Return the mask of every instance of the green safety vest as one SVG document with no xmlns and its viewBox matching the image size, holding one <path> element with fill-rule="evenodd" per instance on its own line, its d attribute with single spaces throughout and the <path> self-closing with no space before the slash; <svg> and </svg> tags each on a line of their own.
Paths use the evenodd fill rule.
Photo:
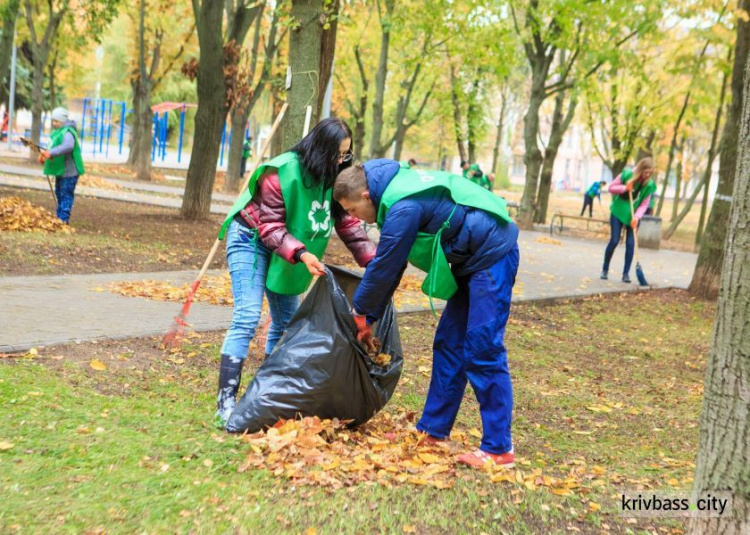
<svg viewBox="0 0 750 535">
<path fill-rule="evenodd" d="M 401 168 L 384 192 L 379 205 L 377 216 L 377 225 L 382 227 L 388 212 L 395 203 L 406 197 L 435 188 L 443 188 L 449 191 L 452 199 L 459 205 L 480 209 L 494 216 L 502 223 L 507 223 L 512 221 L 508 214 L 506 201 L 475 184 L 450 173 L 441 171 L 410 170 Z M 422 285 L 422 291 L 431 298 L 448 299 L 455 293 L 458 287 L 440 242 L 442 231 L 450 226 L 450 216 L 435 235 L 419 231 L 408 258 L 413 265 L 427 273 L 427 277 Z"/>
<path fill-rule="evenodd" d="M 289 233 L 305 245 L 306 249 L 320 259 L 324 254 L 334 225 L 331 214 L 332 189 L 324 190 L 322 185 L 311 187 L 306 186 L 303 180 L 301 167 L 296 152 L 286 152 L 261 165 L 252 176 L 247 189 L 235 203 L 229 212 L 218 235 L 218 239 L 223 239 L 234 217 L 252 200 L 259 178 L 268 167 L 277 170 L 284 201 L 286 215 L 285 225 Z M 313 277 L 302 262 L 291 264 L 277 255 L 272 255 L 265 286 L 273 292 L 285 295 L 299 295 L 308 289 Z"/>
<path fill-rule="evenodd" d="M 401 168 L 406 169 L 411 169 L 411 167 L 408 161 L 400 161 L 399 164 Z"/>
<path fill-rule="evenodd" d="M 51 132 L 50 137 L 50 148 L 54 148 L 62 144 L 66 132 L 70 132 L 74 138 L 74 147 L 72 152 L 72 156 L 79 175 L 83 175 L 85 171 L 77 131 L 71 126 L 64 126 Z M 65 155 L 59 155 L 45 161 L 43 172 L 45 175 L 56 176 L 62 176 L 65 171 Z"/>
<path fill-rule="evenodd" d="M 630 203 L 627 193 L 620 195 L 614 195 L 612 203 L 610 208 L 611 212 L 619 221 L 625 225 L 630 225 L 632 218 Z M 653 180 L 649 180 L 645 185 L 640 186 L 638 190 L 635 190 L 636 185 L 633 192 L 633 213 L 644 199 L 655 192 L 657 188 L 656 184 Z"/>
<path fill-rule="evenodd" d="M 249 143 L 247 139 L 243 141 L 243 150 L 242 157 L 246 159 L 250 157 L 251 153 L 251 148 Z"/>
<path fill-rule="evenodd" d="M 476 173 L 482 171 L 477 164 L 471 164 L 467 170 L 463 170 L 462 174 L 463 178 L 467 179 L 476 184 L 484 188 L 489 190 L 491 189 L 491 185 L 487 176 L 482 172 L 482 176 L 477 176 Z M 472 171 L 476 172 L 470 176 L 469 173 Z"/>
</svg>

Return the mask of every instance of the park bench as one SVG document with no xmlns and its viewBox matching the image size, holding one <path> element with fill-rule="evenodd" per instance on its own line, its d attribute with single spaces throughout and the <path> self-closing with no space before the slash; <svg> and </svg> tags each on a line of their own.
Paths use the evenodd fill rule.
<svg viewBox="0 0 750 535">
<path fill-rule="evenodd" d="M 610 221 L 608 219 L 592 218 L 584 216 L 570 215 L 557 212 L 558 213 L 553 214 L 550 225 L 550 235 L 554 234 L 556 229 L 559 235 L 563 233 L 565 220 L 586 221 L 586 231 L 591 230 L 589 225 L 593 223 L 598 224 L 609 225 Z"/>
</svg>

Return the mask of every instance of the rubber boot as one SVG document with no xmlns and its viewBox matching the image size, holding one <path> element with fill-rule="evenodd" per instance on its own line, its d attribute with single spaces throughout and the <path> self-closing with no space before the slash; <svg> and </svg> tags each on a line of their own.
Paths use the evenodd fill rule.
<svg viewBox="0 0 750 535">
<path fill-rule="evenodd" d="M 217 401 L 217 411 L 215 417 L 215 422 L 217 427 L 224 428 L 236 404 L 236 398 L 241 380 L 241 376 L 244 360 L 222 354 L 221 359 L 218 390 Z"/>
</svg>

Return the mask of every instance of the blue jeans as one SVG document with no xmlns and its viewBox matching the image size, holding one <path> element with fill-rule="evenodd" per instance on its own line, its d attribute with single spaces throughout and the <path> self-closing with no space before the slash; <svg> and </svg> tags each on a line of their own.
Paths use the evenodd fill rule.
<svg viewBox="0 0 750 535">
<path fill-rule="evenodd" d="M 57 200 L 57 217 L 65 223 L 69 223 L 71 213 L 74 202 L 74 193 L 77 183 L 79 177 L 59 177 L 55 177 L 55 193 Z"/>
<path fill-rule="evenodd" d="M 519 251 L 517 245 L 490 268 L 457 279 L 458 291 L 448 301 L 438 326 L 433 347 L 433 371 L 424 410 L 416 428 L 437 438 L 447 438 L 454 424 L 468 381 L 472 386 L 479 404 L 483 430 L 483 435 L 480 448 L 487 453 L 500 454 L 512 450 L 511 430 L 513 399 L 512 385 L 504 339 L 504 333 L 510 311 L 512 291 L 519 264 Z"/>
<path fill-rule="evenodd" d="M 634 253 L 634 233 L 631 225 L 625 225 L 613 215 L 610 216 L 611 234 L 610 242 L 606 245 L 603 267 L 603 271 L 608 271 L 612 257 L 616 248 L 620 241 L 621 233 L 623 226 L 626 230 L 626 242 L 625 261 L 623 274 L 628 276 L 632 262 Z"/>
<path fill-rule="evenodd" d="M 271 353 L 285 330 L 287 325 L 299 306 L 300 300 L 298 295 L 291 296 L 278 294 L 266 289 L 266 279 L 272 253 L 263 245 L 252 231 L 233 221 L 229 227 L 226 237 L 227 258 L 231 279 L 234 302 L 233 317 L 222 346 L 221 353 L 242 360 L 246 359 L 250 343 L 253 338 L 260 319 L 264 292 L 268 300 L 271 317 L 271 324 L 268 332 L 265 353 Z"/>
</svg>

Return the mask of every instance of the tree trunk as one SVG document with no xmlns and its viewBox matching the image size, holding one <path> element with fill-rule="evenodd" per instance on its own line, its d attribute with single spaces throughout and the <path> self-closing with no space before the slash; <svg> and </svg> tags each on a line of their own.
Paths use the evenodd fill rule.
<svg viewBox="0 0 750 535">
<path fill-rule="evenodd" d="M 450 68 L 451 84 L 451 97 L 453 108 L 454 127 L 458 151 L 461 161 L 468 161 L 468 157 L 464 143 L 463 130 L 460 101 L 458 91 L 458 79 L 455 72 L 455 67 L 451 64 Z"/>
<path fill-rule="evenodd" d="M 292 81 L 288 96 L 289 108 L 284 119 L 283 140 L 283 150 L 288 150 L 301 140 L 304 128 L 306 109 L 308 105 L 312 106 L 311 118 L 310 122 L 311 128 L 318 122 L 318 101 L 320 97 L 318 92 L 319 84 L 317 79 L 307 74 L 311 72 L 319 72 L 321 57 L 321 44 L 323 37 L 323 28 L 320 22 L 323 12 L 324 0 L 293 0 L 292 5 L 291 16 L 300 26 L 293 31 L 290 36 L 289 63 L 292 74 Z"/>
<path fill-rule="evenodd" d="M 499 173 L 498 168 L 500 160 L 500 152 L 503 140 L 503 132 L 505 120 L 505 116 L 507 112 L 507 102 L 508 98 L 506 93 L 504 91 L 501 97 L 501 107 L 499 119 L 496 128 L 496 135 L 493 150 L 493 156 L 491 172 L 495 174 Z"/>
<path fill-rule="evenodd" d="M 683 159 L 682 155 L 678 160 L 676 168 L 676 186 L 675 190 L 676 192 L 673 204 L 672 214 L 670 220 L 670 221 L 674 221 L 677 217 L 680 201 L 680 190 L 682 185 L 683 163 Z"/>
<path fill-rule="evenodd" d="M 701 184 L 697 187 L 693 195 L 683 211 L 679 216 L 670 226 L 664 234 L 662 238 L 668 241 L 681 222 L 690 210 L 701 187 L 705 188 L 703 203 L 704 208 L 706 206 L 708 194 L 708 188 L 711 178 L 713 165 L 716 154 L 717 143 L 726 94 L 729 74 L 724 72 L 720 96 L 719 104 L 717 109 L 710 147 L 708 153 L 708 159 L 707 164 Z M 701 211 L 701 221 L 699 224 L 699 232 L 701 232 L 705 214 L 704 210 Z"/>
<path fill-rule="evenodd" d="M 468 161 L 474 164 L 477 160 L 476 149 L 477 145 L 478 129 L 479 123 L 483 121 L 482 112 L 481 107 L 478 102 L 480 81 L 478 73 L 472 84 L 472 89 L 469 98 L 467 109 L 467 130 L 468 152 Z"/>
<path fill-rule="evenodd" d="M 150 104 L 150 85 L 147 80 L 135 80 L 132 84 L 134 97 L 133 101 L 134 107 L 134 118 L 131 141 L 131 153 L 128 162 L 135 167 L 138 181 L 151 181 L 151 172 L 152 168 L 151 155 L 153 128 L 153 114 Z"/>
<path fill-rule="evenodd" d="M 390 36 L 391 19 L 394 7 L 395 0 L 385 0 L 386 13 L 381 16 L 381 26 L 382 30 L 379 60 L 375 83 L 376 87 L 375 97 L 373 103 L 373 124 L 370 142 L 370 158 L 378 158 L 383 156 L 381 149 L 381 139 L 383 127 L 384 100 L 386 81 L 388 70 L 388 59 Z"/>
<path fill-rule="evenodd" d="M 0 103 L 6 103 L 9 97 L 9 84 L 6 85 L 5 79 L 9 76 L 9 70 L 13 46 L 13 41 L 20 0 L 8 0 L 2 11 L 2 36 L 0 39 Z"/>
<path fill-rule="evenodd" d="M 536 205 L 536 195 L 543 156 L 538 146 L 539 124 L 539 111 L 544 99 L 544 90 L 542 86 L 541 91 L 532 91 L 527 111 L 524 117 L 524 143 L 525 147 L 524 162 L 526 168 L 524 189 L 519 209 L 517 222 L 519 227 L 527 230 L 532 228 L 533 218 Z"/>
<path fill-rule="evenodd" d="M 668 162 L 665 174 L 661 192 L 658 203 L 656 213 L 657 216 L 661 214 L 666 194 L 666 190 L 669 184 L 671 168 L 673 163 L 675 151 L 677 144 L 677 140 L 681 123 L 689 103 L 691 92 L 690 90 L 686 95 L 679 115 L 675 124 L 672 138 L 670 146 Z M 675 195 L 679 194 L 678 190 Z"/>
<path fill-rule="evenodd" d="M 326 23 L 329 27 L 323 29 L 320 48 L 320 60 L 318 93 L 317 116 L 320 117 L 327 89 L 332 76 L 336 45 L 338 18 L 341 0 L 332 0 L 332 4 L 326 11 Z"/>
<path fill-rule="evenodd" d="M 56 51 L 51 62 L 49 63 L 48 68 L 48 80 L 49 102 L 49 108 L 54 109 L 57 105 L 57 96 L 55 78 L 55 74 L 57 62 L 57 51 Z"/>
<path fill-rule="evenodd" d="M 227 89 L 224 74 L 224 52 L 222 37 L 223 4 L 214 0 L 203 0 L 195 15 L 198 22 L 198 35 L 200 47 L 200 60 L 197 76 L 197 89 L 198 107 L 195 118 L 195 135 L 187 174 L 185 192 L 181 209 L 182 216 L 189 220 L 205 219 L 209 216 L 212 190 L 214 183 L 221 139 L 221 132 L 224 125 L 228 109 L 226 98 Z"/>
<path fill-rule="evenodd" d="M 750 359 L 747 352 L 750 347 L 750 332 L 748 328 L 750 304 L 750 272 L 747 268 L 747 260 L 750 255 L 750 101 L 746 100 L 743 105 L 736 179 L 721 284 L 710 354 L 704 384 L 704 397 L 701 415 L 700 444 L 697 458 L 693 492 L 698 493 L 721 491 L 730 491 L 733 496 L 733 512 L 717 518 L 695 518 L 690 521 L 688 529 L 690 534 L 740 534 L 750 532 L 750 488 L 748 484 L 750 461 L 750 416 L 748 409 L 750 405 Z M 747 68 L 744 80 L 744 90 L 747 94 L 750 83 Z"/>
<path fill-rule="evenodd" d="M 42 114 L 44 101 L 43 94 L 44 68 L 46 61 L 37 60 L 35 54 L 35 59 L 33 71 L 32 96 L 32 127 L 31 138 L 34 143 L 39 144 L 40 140 L 40 135 L 42 124 Z M 29 161 L 37 161 L 37 155 L 30 150 Z"/>
<path fill-rule="evenodd" d="M 366 131 L 366 116 L 368 101 L 368 96 L 369 82 L 361 58 L 359 46 L 357 44 L 354 48 L 355 58 L 357 62 L 359 72 L 362 85 L 362 91 L 359 101 L 359 108 L 357 112 L 353 114 L 355 117 L 355 127 L 353 133 L 354 140 L 352 140 L 354 156 L 358 160 L 362 160 L 364 153 L 364 146 Z"/>
<path fill-rule="evenodd" d="M 709 193 L 710 179 L 704 185 L 703 197 L 701 205 L 701 209 L 698 228 L 696 233 L 695 244 L 696 249 L 699 247 L 703 232 L 705 223 L 706 213 L 708 202 Z"/>
<path fill-rule="evenodd" d="M 553 120 L 550 137 L 546 148 L 541 172 L 539 189 L 537 197 L 538 210 L 536 211 L 533 222 L 542 224 L 546 223 L 546 217 L 551 187 L 551 183 L 555 160 L 564 135 L 573 119 L 577 105 L 577 94 L 572 94 L 566 114 L 563 118 L 562 111 L 565 95 L 565 91 L 559 91 L 555 98 L 555 109 L 553 115 Z"/>
<path fill-rule="evenodd" d="M 741 113 L 743 98 L 743 83 L 746 72 L 750 46 L 750 23 L 737 18 L 738 29 L 731 86 L 733 91 L 731 105 L 724 127 L 720 149 L 719 183 L 705 230 L 701 241 L 699 254 L 689 290 L 693 295 L 708 299 L 715 299 L 718 294 L 732 199 L 735 178 Z M 740 6 L 746 12 L 750 11 L 750 0 L 742 0 Z"/>
<path fill-rule="evenodd" d="M 236 104 L 231 113 L 231 140 L 229 145 L 229 149 L 227 169 L 223 190 L 226 193 L 237 193 L 242 180 L 240 173 L 241 162 L 247 122 L 249 118 L 250 109 L 247 103 L 247 99 L 243 98 L 240 102 Z"/>
</svg>

